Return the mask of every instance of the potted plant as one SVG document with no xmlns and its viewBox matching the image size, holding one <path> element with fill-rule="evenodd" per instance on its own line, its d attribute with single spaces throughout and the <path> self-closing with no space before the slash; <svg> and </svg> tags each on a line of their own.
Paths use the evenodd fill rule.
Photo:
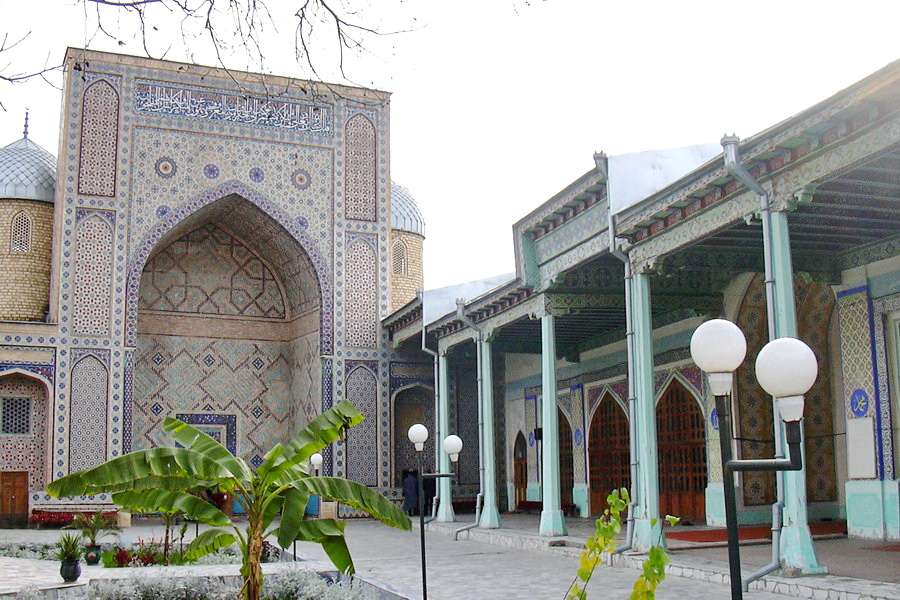
<svg viewBox="0 0 900 600">
<path fill-rule="evenodd" d="M 121 530 L 118 526 L 114 517 L 103 515 L 101 510 L 93 514 L 83 513 L 78 513 L 70 524 L 65 528 L 79 530 L 82 536 L 87 542 L 84 555 L 86 564 L 95 565 L 100 561 L 101 549 L 97 540 L 106 535 L 112 534 Z"/>
<path fill-rule="evenodd" d="M 79 577 L 81 573 L 80 560 L 84 551 L 81 545 L 81 536 L 74 534 L 64 534 L 59 538 L 56 548 L 56 558 L 61 561 L 60 575 L 66 583 L 75 582 Z"/>
</svg>

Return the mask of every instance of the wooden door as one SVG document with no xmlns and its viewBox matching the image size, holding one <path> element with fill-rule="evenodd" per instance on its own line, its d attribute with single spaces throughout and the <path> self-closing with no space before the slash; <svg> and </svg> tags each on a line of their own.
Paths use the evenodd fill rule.
<svg viewBox="0 0 900 600">
<path fill-rule="evenodd" d="M 610 394 L 605 394 L 591 421 L 589 437 L 590 495 L 591 514 L 601 514 L 607 506 L 606 499 L 612 490 L 630 486 L 629 424 L 625 412 Z"/>
<path fill-rule="evenodd" d="M 573 503 L 574 473 L 573 440 L 572 431 L 567 419 L 561 411 L 558 411 L 558 416 L 560 463 L 561 508 L 567 514 Z"/>
<path fill-rule="evenodd" d="M 705 438 L 704 419 L 698 404 L 680 382 L 673 380 L 657 405 L 657 422 L 660 510 L 661 516 L 669 514 L 681 517 L 685 521 L 695 524 L 705 522 L 705 488 L 707 483 L 706 445 Z"/>
<path fill-rule="evenodd" d="M 28 472 L 1 472 L 0 477 L 0 527 L 7 528 L 20 528 L 27 526 L 28 488 Z"/>
<path fill-rule="evenodd" d="M 523 433 L 519 432 L 516 438 L 514 448 L 514 479 L 515 501 L 515 507 L 517 510 L 521 502 L 526 501 L 527 483 L 527 444 Z"/>
</svg>

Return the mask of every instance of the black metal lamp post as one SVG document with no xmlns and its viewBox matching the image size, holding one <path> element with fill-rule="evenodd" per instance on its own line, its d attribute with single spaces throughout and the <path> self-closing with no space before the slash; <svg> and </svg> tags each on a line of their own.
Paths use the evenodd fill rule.
<svg viewBox="0 0 900 600">
<path fill-rule="evenodd" d="M 422 574 L 423 600 L 427 600 L 427 588 L 424 508 L 424 489 L 423 482 L 425 478 L 455 477 L 454 473 L 438 473 L 424 474 L 423 469 L 423 462 L 424 446 L 428 436 L 428 429 L 423 424 L 413 424 L 408 431 L 408 438 L 415 446 L 417 455 L 419 475 L 418 480 L 418 507 L 420 527 L 421 562 Z M 443 442 L 443 449 L 450 457 L 452 463 L 456 463 L 463 446 L 462 440 L 457 435 L 448 435 Z"/>
<path fill-rule="evenodd" d="M 735 324 L 723 319 L 713 319 L 702 324 L 694 333 L 691 340 L 691 355 L 696 365 L 707 374 L 710 387 L 715 397 L 721 450 L 731 589 L 732 600 L 742 600 L 742 585 L 735 490 L 733 483 L 733 473 L 741 471 L 782 471 L 802 469 L 801 435 L 800 422 L 803 414 L 804 402 L 803 396 L 813 385 L 817 376 L 818 366 L 814 353 L 804 342 L 793 338 L 780 338 L 769 342 L 759 353 L 756 363 L 757 380 L 767 393 L 777 399 L 779 414 L 785 423 L 788 459 L 732 459 L 732 428 L 730 410 L 733 373 L 744 360 L 747 348 L 743 333 Z"/>
</svg>

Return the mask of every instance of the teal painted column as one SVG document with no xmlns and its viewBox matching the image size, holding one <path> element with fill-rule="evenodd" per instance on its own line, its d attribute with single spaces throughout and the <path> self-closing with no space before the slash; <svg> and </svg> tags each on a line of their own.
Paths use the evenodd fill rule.
<svg viewBox="0 0 900 600">
<path fill-rule="evenodd" d="M 482 363 L 482 384 L 480 392 L 482 399 L 482 408 L 483 434 L 481 442 L 483 446 L 482 457 L 484 461 L 484 504 L 479 523 L 480 528 L 497 528 L 502 527 L 498 507 L 497 484 L 495 452 L 494 415 L 492 365 L 492 344 L 488 341 L 479 341 L 481 351 L 480 356 Z"/>
<path fill-rule="evenodd" d="M 651 304 L 649 275 L 637 272 L 632 278 L 631 303 L 634 335 L 633 339 L 634 361 L 633 366 L 635 397 L 638 472 L 637 483 L 639 504 L 635 512 L 633 548 L 641 552 L 648 552 L 652 546 L 661 544 L 662 527 L 659 518 L 658 464 L 655 401 Z"/>
<path fill-rule="evenodd" d="M 568 534 L 561 506 L 559 452 L 558 411 L 557 405 L 555 324 L 553 315 L 543 315 L 541 319 L 542 343 L 542 439 L 541 443 L 542 461 L 542 500 L 543 504 L 539 531 L 540 535 L 551 536 L 559 536 Z"/>
<path fill-rule="evenodd" d="M 445 437 L 451 434 L 450 428 L 449 405 L 449 372 L 447 355 L 442 353 L 439 357 L 439 402 L 437 419 L 439 430 Z M 436 521 L 441 522 L 455 522 L 455 516 L 452 504 L 452 491 L 450 478 L 443 477 L 438 479 L 438 490 L 439 502 Z M 449 455 L 444 452 L 440 451 L 439 465 L 441 473 L 449 473 L 451 468 Z M 441 446 L 443 440 L 435 440 L 436 448 Z"/>
<path fill-rule="evenodd" d="M 785 569 L 798 570 L 803 573 L 822 573 L 827 570 L 818 564 L 808 523 L 806 488 L 806 472 L 804 455 L 804 470 L 784 472 L 784 492 L 783 527 L 780 540 L 782 565 Z M 776 337 L 797 337 L 798 333 L 788 221 L 788 214 L 784 212 L 772 212 L 770 224 L 772 267 L 774 283 L 774 308 Z M 782 450 L 786 454 L 788 450 L 783 425 L 779 420 L 779 425 L 782 429 Z M 806 444 L 801 444 L 802 450 Z"/>
</svg>

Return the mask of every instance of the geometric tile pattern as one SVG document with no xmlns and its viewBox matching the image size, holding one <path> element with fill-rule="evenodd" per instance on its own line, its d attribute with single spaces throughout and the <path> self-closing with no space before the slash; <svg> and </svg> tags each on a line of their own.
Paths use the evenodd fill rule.
<svg viewBox="0 0 900 600">
<path fill-rule="evenodd" d="M 5 470 L 29 472 L 29 491 L 42 489 L 45 483 L 44 477 L 47 441 L 47 403 L 45 387 L 39 380 L 17 373 L 0 377 L 0 400 L 3 412 L 3 433 L 0 433 L 0 462 Z M 24 433 L 7 434 L 7 406 L 16 403 L 27 403 L 29 410 L 27 418 L 28 432 Z M 20 417 L 17 421 L 21 431 L 22 421 Z"/>
<path fill-rule="evenodd" d="M 117 92 L 110 83 L 104 80 L 99 80 L 87 87 L 84 93 L 78 180 L 78 190 L 80 194 L 111 197 L 115 195 L 119 100 Z"/>
<path fill-rule="evenodd" d="M 348 245 L 346 263 L 346 299 L 345 336 L 346 344 L 351 347 L 374 347 L 377 342 L 378 312 L 377 293 L 377 262 L 374 237 L 357 233 L 354 237 L 348 236 Z"/>
<path fill-rule="evenodd" d="M 839 299 L 839 319 L 840 325 L 842 373 L 844 384 L 844 399 L 847 418 L 872 416 L 875 394 L 869 326 L 869 305 L 866 291 L 864 288 L 860 293 L 844 295 Z M 849 404 L 855 390 L 862 390 L 870 400 L 865 412 L 854 412 L 854 408 Z"/>
<path fill-rule="evenodd" d="M 345 177 L 346 211 L 346 219 L 376 221 L 376 211 L 376 135 L 373 123 L 362 114 L 357 114 L 346 123 L 346 173 Z"/>
<path fill-rule="evenodd" d="M 172 311 L 205 314 L 221 314 L 282 319 L 287 315 L 277 280 L 267 266 L 235 237 L 212 225 L 205 225 L 185 235 L 162 250 L 144 267 L 139 304 L 140 310 Z"/>
<path fill-rule="evenodd" d="M 371 369 L 374 365 L 361 365 L 355 366 L 348 366 L 349 372 L 346 379 L 346 397 L 364 417 L 362 423 L 350 429 L 347 435 L 347 478 L 362 484 L 372 486 L 377 485 L 377 452 L 375 444 L 378 428 L 378 393 L 375 375 Z"/>
<path fill-rule="evenodd" d="M 393 485 L 402 486 L 402 473 L 406 470 L 418 470 L 418 456 L 414 446 L 409 440 L 407 435 L 408 429 L 412 424 L 419 423 L 423 424 L 428 430 L 429 435 L 425 444 L 423 459 L 423 464 L 426 471 L 430 471 L 433 465 L 435 433 L 434 424 L 434 398 L 431 390 L 419 385 L 399 391 L 394 398 L 393 410 L 394 416 L 394 438 Z"/>
<path fill-rule="evenodd" d="M 879 425 L 881 447 L 880 452 L 883 472 L 879 476 L 885 480 L 895 479 L 895 465 L 894 448 L 898 440 L 894 438 L 894 432 L 898 430 L 895 424 L 900 417 L 900 394 L 895 383 L 900 380 L 900 343 L 900 320 L 888 318 L 890 314 L 900 311 L 900 294 L 893 294 L 872 300 L 872 304 L 875 348 L 876 371 L 878 375 L 878 391 L 879 404 L 876 410 L 876 421 Z"/>
<path fill-rule="evenodd" d="M 69 473 L 94 467 L 104 462 L 106 458 L 107 428 L 107 405 L 108 373 L 106 368 L 100 360 L 92 355 L 87 355 L 76 363 L 71 372 L 71 392 L 69 422 Z"/>
<path fill-rule="evenodd" d="M 12 434 L 19 435 L 31 433 L 32 398 L 10 397 L 4 397 L 0 396 L 0 428 L 0 434 Z"/>
<path fill-rule="evenodd" d="M 237 428 L 235 415 L 201 414 L 183 414 L 179 413 L 174 416 L 185 423 L 198 426 L 198 429 L 209 435 L 229 450 L 232 454 L 236 453 Z"/>
<path fill-rule="evenodd" d="M 168 444 L 166 437 L 159 429 L 164 418 L 178 414 L 201 415 L 208 413 L 233 417 L 240 435 L 235 448 L 236 454 L 249 461 L 253 456 L 265 454 L 275 443 L 287 441 L 292 433 L 290 384 L 292 370 L 285 342 L 219 339 L 141 334 L 138 338 L 135 360 L 133 411 L 132 420 L 132 446 L 135 450 Z"/>
<path fill-rule="evenodd" d="M 75 267 L 75 277 L 72 312 L 73 329 L 76 334 L 99 335 L 107 335 L 109 330 L 111 301 L 110 292 L 112 285 L 112 268 L 113 232 L 109 223 L 97 215 L 92 215 L 79 223 L 76 234 Z"/>
</svg>

